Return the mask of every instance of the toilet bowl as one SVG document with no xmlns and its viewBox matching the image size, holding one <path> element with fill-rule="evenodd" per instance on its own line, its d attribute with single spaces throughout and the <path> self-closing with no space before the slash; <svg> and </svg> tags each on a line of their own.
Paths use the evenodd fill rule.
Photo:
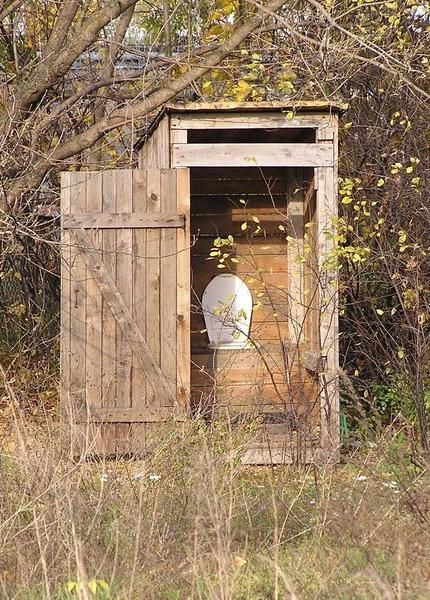
<svg viewBox="0 0 430 600">
<path fill-rule="evenodd" d="M 203 294 L 202 301 L 202 308 L 209 340 L 209 348 L 226 349 L 238 349 L 246 347 L 248 343 L 252 312 L 252 296 L 248 287 L 238 276 L 231 274 L 220 274 L 210 281 Z"/>
</svg>

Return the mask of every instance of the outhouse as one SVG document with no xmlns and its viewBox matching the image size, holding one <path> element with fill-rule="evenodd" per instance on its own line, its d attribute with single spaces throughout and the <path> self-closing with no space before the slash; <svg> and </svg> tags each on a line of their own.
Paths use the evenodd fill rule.
<svg viewBox="0 0 430 600">
<path fill-rule="evenodd" d="M 145 453 L 150 430 L 166 422 L 198 417 L 209 421 L 225 417 L 235 426 L 252 423 L 253 434 L 241 456 L 244 463 L 261 464 L 336 459 L 339 446 L 337 283 L 334 227 L 337 213 L 337 124 L 343 105 L 316 102 L 204 103 L 166 105 L 149 128 L 139 150 L 138 168 L 85 172 L 69 172 L 62 175 L 62 404 L 65 412 L 87 441 L 87 452 L 117 455 Z"/>
</svg>

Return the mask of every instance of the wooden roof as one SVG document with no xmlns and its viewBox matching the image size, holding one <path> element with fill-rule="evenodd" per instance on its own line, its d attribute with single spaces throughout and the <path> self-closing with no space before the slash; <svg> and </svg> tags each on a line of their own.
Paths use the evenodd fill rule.
<svg viewBox="0 0 430 600">
<path fill-rule="evenodd" d="M 209 103 L 205 102 L 187 103 L 182 104 L 178 103 L 166 103 L 161 111 L 169 114 L 183 112 L 235 112 L 284 111 L 293 110 L 296 112 L 334 112 L 341 113 L 348 109 L 348 104 L 337 102 L 332 102 L 324 100 L 311 100 L 307 101 L 272 101 L 250 102 L 215 102 Z"/>
<path fill-rule="evenodd" d="M 136 151 L 139 151 L 149 138 L 157 127 L 160 121 L 165 114 L 207 112 L 205 113 L 216 112 L 251 112 L 284 112 L 288 111 L 301 112 L 337 113 L 341 114 L 348 109 L 348 104 L 339 102 L 332 102 L 325 100 L 305 100 L 301 101 L 272 101 L 250 102 L 227 102 L 221 101 L 217 102 L 167 103 L 163 105 L 150 124 L 146 132 L 137 142 L 134 147 Z"/>
</svg>

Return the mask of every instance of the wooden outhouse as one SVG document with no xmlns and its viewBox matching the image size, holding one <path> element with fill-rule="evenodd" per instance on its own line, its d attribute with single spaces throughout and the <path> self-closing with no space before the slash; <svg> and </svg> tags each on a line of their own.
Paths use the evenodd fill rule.
<svg viewBox="0 0 430 600">
<path fill-rule="evenodd" d="M 209 421 L 227 417 L 232 424 L 253 424 L 242 459 L 245 464 L 261 464 L 336 459 L 339 443 L 337 284 L 333 219 L 337 213 L 337 121 L 344 107 L 326 102 L 262 103 L 167 104 L 156 118 L 139 150 L 138 169 L 64 173 L 62 179 L 62 400 L 64 411 L 87 440 L 87 452 L 110 454 L 134 454 L 147 450 L 148 434 L 159 422 L 199 416 Z M 224 285 L 227 295 L 214 302 L 212 315 L 204 299 L 212 282 L 212 296 Z M 238 301 L 238 281 L 242 298 L 249 298 L 246 311 Z"/>
</svg>

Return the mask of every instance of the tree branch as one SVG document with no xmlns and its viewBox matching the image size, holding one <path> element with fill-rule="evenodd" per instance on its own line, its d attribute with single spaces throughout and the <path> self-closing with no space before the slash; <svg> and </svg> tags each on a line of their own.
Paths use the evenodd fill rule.
<svg viewBox="0 0 430 600">
<path fill-rule="evenodd" d="M 58 79 L 66 74 L 75 61 L 96 39 L 99 32 L 110 22 L 119 16 L 130 7 L 135 5 L 138 0 L 116 0 L 114 3 L 92 15 L 91 17 L 73 37 L 62 51 L 50 56 L 38 64 L 31 75 L 17 92 L 18 102 L 15 113 L 17 118 L 31 107 Z"/>
<path fill-rule="evenodd" d="M 60 162 L 92 146 L 104 134 L 125 124 L 149 114 L 176 95 L 213 68 L 232 53 L 253 31 L 260 27 L 267 17 L 266 12 L 259 12 L 241 25 L 237 26 L 233 33 L 215 50 L 207 54 L 204 59 L 204 63 L 193 66 L 185 73 L 175 79 L 170 79 L 160 83 L 160 88 L 144 100 L 129 105 L 125 108 L 113 110 L 110 114 L 91 126 L 85 131 L 59 145 L 46 157 L 36 162 L 32 167 L 31 171 L 15 181 L 7 193 L 8 204 L 13 204 L 23 194 L 39 185 L 53 164 Z M 285 4 L 287 0 L 272 0 L 267 6 L 270 16 Z"/>
</svg>

